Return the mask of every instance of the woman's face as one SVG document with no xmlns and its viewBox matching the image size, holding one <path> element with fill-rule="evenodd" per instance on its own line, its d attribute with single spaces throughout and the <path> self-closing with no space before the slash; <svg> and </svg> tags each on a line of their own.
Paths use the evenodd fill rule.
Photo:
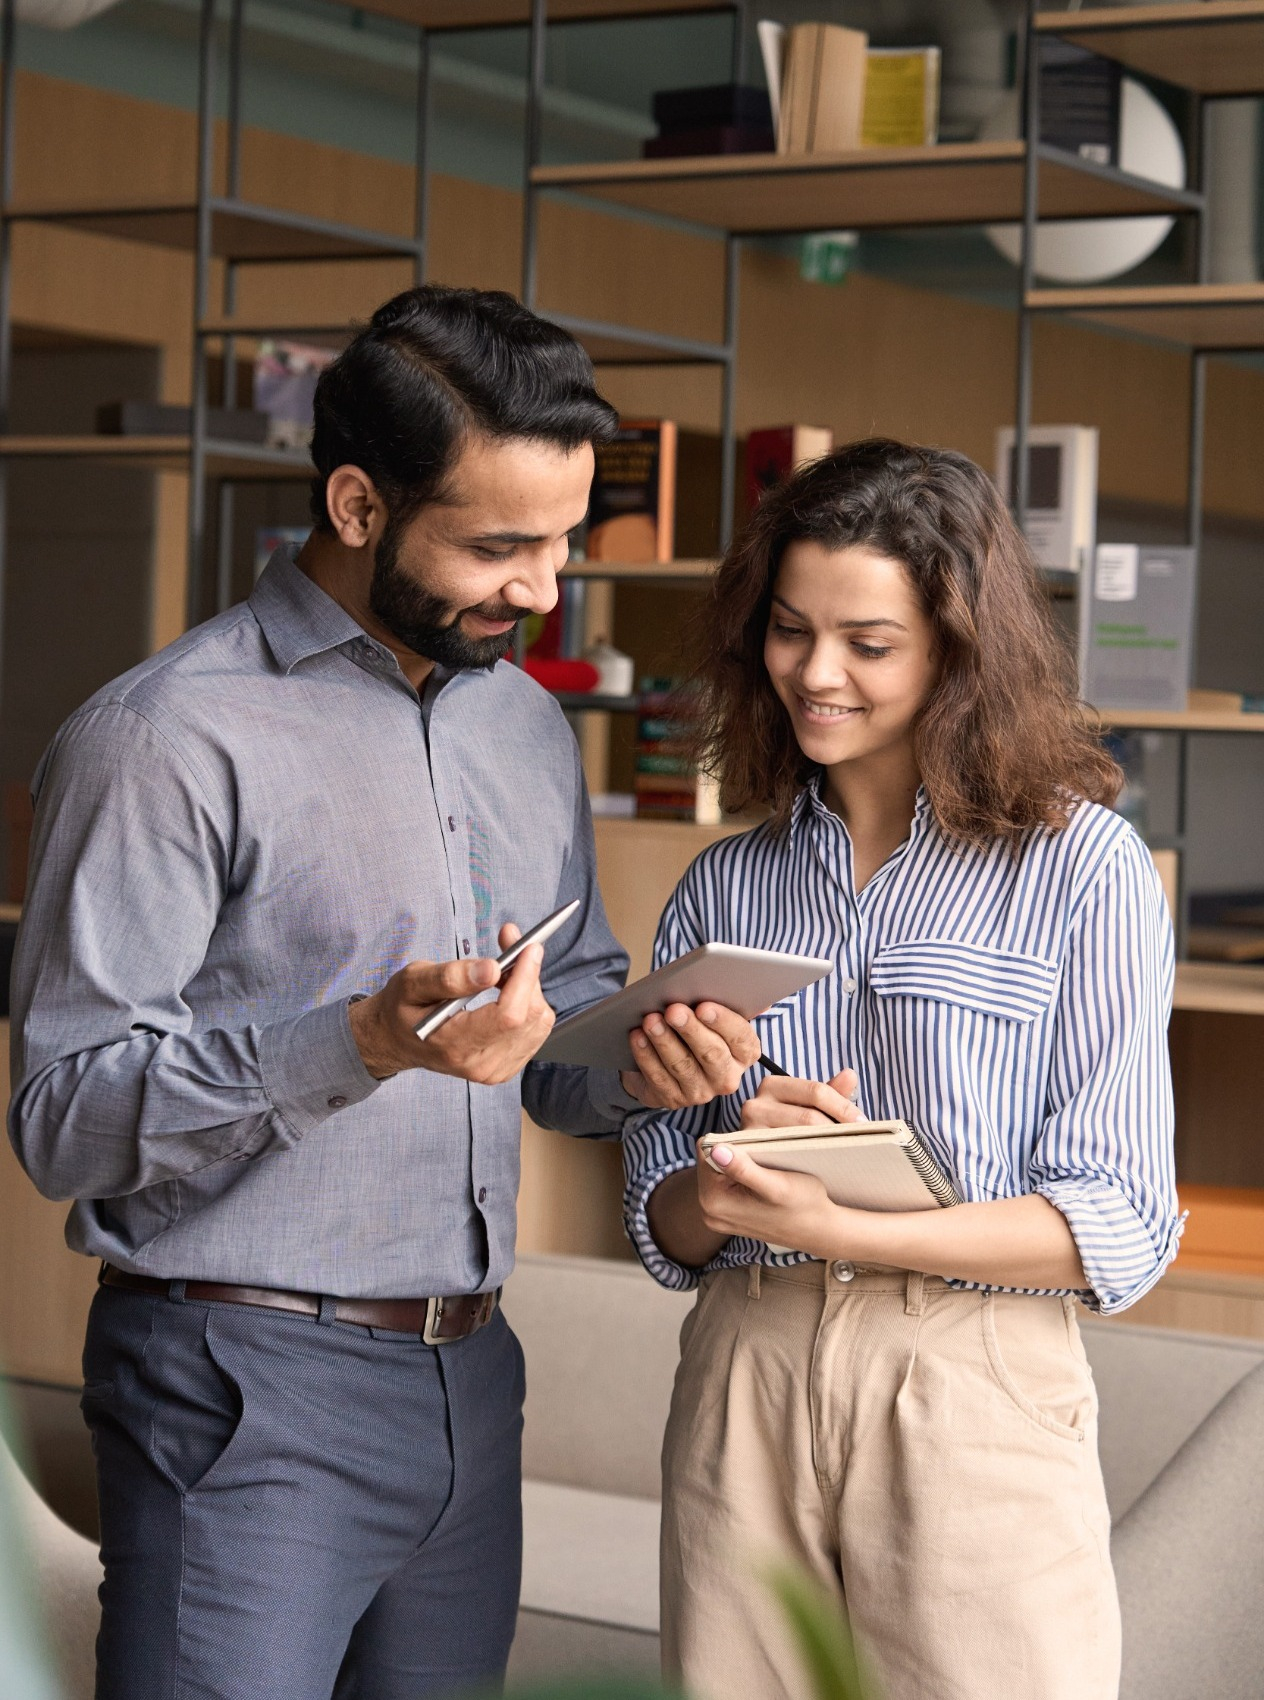
<svg viewBox="0 0 1264 1700">
<path fill-rule="evenodd" d="M 776 579 L 764 653 L 768 675 L 791 720 L 796 738 L 806 758 L 826 768 L 903 750 L 911 755 L 913 721 L 934 688 L 939 673 L 931 624 L 904 566 L 861 545 L 832 550 L 817 542 L 800 540 L 788 546 Z"/>
</svg>

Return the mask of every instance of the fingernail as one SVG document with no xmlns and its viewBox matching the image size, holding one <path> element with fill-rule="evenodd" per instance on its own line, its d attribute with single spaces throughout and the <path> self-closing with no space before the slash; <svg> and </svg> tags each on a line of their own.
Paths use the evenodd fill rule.
<svg viewBox="0 0 1264 1700">
<path fill-rule="evenodd" d="M 488 960 L 476 962 L 470 965 L 470 972 L 473 983 L 478 986 L 485 987 L 491 986 L 495 982 L 496 976 L 496 964 Z"/>
<path fill-rule="evenodd" d="M 688 1017 L 688 1011 L 681 1010 L 668 1012 L 666 1019 L 675 1027 L 682 1027 L 687 1023 Z"/>
<path fill-rule="evenodd" d="M 661 1034 L 664 1030 L 664 1025 L 660 1018 L 656 1016 L 650 1016 L 644 1023 L 645 1029 L 651 1034 L 656 1035 Z"/>
<path fill-rule="evenodd" d="M 733 1151 L 729 1147 L 719 1146 L 712 1149 L 711 1154 L 713 1161 L 723 1168 L 729 1166 L 733 1159 Z"/>
<path fill-rule="evenodd" d="M 648 1042 L 642 1033 L 638 1031 L 631 1036 L 631 1042 L 634 1048 L 638 1050 L 644 1050 L 648 1047 Z"/>
<path fill-rule="evenodd" d="M 714 1006 L 704 1005 L 700 1005 L 697 1011 L 699 1019 L 708 1024 L 714 1023 L 718 1018 L 718 1011 Z"/>
</svg>

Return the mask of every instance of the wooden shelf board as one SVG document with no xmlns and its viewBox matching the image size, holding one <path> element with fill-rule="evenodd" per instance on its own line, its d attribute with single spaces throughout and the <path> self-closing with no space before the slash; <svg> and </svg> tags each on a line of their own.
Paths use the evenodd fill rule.
<svg viewBox="0 0 1264 1700">
<path fill-rule="evenodd" d="M 1027 307 L 1042 313 L 1060 313 L 1102 326 L 1197 349 L 1246 351 L 1264 348 L 1264 284 L 1215 284 L 1106 289 L 1043 289 L 1028 293 Z"/>
<path fill-rule="evenodd" d="M 242 263 L 255 263 L 398 257 L 413 253 L 410 240 L 396 235 L 346 227 L 296 213 L 239 202 L 219 201 L 212 211 L 212 252 L 216 257 Z M 13 220 L 61 226 L 82 232 L 193 253 L 197 243 L 197 207 L 192 203 L 161 206 L 139 204 L 92 207 L 13 204 L 8 213 Z"/>
<path fill-rule="evenodd" d="M 1104 727 L 1110 729 L 1147 730 L 1194 732 L 1264 733 L 1264 713 L 1253 713 L 1205 710 L 1170 711 L 1107 709 L 1096 710 Z"/>
<path fill-rule="evenodd" d="M 705 582 L 713 577 L 719 563 L 714 559 L 681 559 L 668 562 L 630 562 L 576 561 L 568 564 L 564 570 L 565 577 L 571 579 L 653 582 Z"/>
<path fill-rule="evenodd" d="M 361 10 L 434 30 L 453 30 L 526 25 L 531 19 L 531 0 L 367 0 Z M 733 0 L 646 0 L 549 0 L 547 12 L 549 22 L 635 17 L 699 11 L 726 11 L 731 9 Z"/>
<path fill-rule="evenodd" d="M 564 189 L 637 210 L 740 233 L 811 231 L 838 228 L 880 228 L 1014 222 L 1022 217 L 1025 145 L 1017 140 L 899 148 L 870 148 L 829 155 L 758 154 L 535 168 L 532 179 L 541 188 Z M 1070 158 L 1052 160 L 1045 155 L 1039 172 L 1041 218 L 1050 219 L 1166 213 L 1182 203 L 1161 187 L 1087 170 Z"/>
<path fill-rule="evenodd" d="M 0 436 L 0 456 L 24 460 L 96 460 L 111 464 L 142 464 L 149 470 L 188 471 L 191 442 L 188 436 L 110 436 L 89 434 L 80 436 Z M 235 480 L 279 481 L 310 478 L 313 471 L 308 455 L 259 445 L 227 443 L 213 440 L 207 443 L 206 464 L 209 476 Z"/>
<path fill-rule="evenodd" d="M 1177 964 L 1174 1003 L 1175 1009 L 1231 1014 L 1264 1015 L 1264 968 L 1235 965 L 1186 961 Z"/>
<path fill-rule="evenodd" d="M 1202 0 L 1196 3 L 1101 8 L 1096 10 L 1039 14 L 1036 29 L 1115 60 L 1129 68 L 1206 95 L 1247 95 L 1264 91 L 1264 5 L 1255 0 Z"/>
</svg>

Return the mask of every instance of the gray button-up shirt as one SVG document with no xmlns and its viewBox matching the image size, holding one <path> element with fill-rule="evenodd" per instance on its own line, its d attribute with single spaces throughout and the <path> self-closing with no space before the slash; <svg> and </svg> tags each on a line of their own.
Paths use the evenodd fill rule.
<svg viewBox="0 0 1264 1700">
<path fill-rule="evenodd" d="M 388 650 L 376 643 L 280 551 L 246 603 L 207 623 L 97 693 L 58 732 L 37 773 L 32 876 L 14 964 L 12 1140 L 27 1171 L 46 1195 L 75 1199 L 66 1234 L 71 1247 L 135 1272 L 361 1296 L 417 1296 L 495 1288 L 512 1268 L 521 1102 L 538 1122 L 579 1134 L 617 1134 L 631 1103 L 612 1073 L 531 1064 L 520 1078 L 494 1089 L 416 1069 L 378 1084 L 366 1072 L 348 1027 L 349 998 L 376 990 L 407 961 L 494 954 L 503 921 L 529 925 L 576 896 L 582 909 L 546 946 L 543 989 L 559 1015 L 584 1007 L 623 985 L 628 960 L 609 932 L 595 878 L 591 823 L 576 744 L 554 701 L 512 665 L 454 675 L 436 667 L 419 699 Z"/>
</svg>

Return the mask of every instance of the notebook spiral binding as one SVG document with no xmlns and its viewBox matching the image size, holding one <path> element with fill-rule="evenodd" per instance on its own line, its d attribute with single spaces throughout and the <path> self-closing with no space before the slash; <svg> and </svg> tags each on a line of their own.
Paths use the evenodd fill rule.
<svg viewBox="0 0 1264 1700">
<path fill-rule="evenodd" d="M 964 1201 L 916 1129 L 909 1126 L 911 1138 L 905 1148 L 910 1160 L 920 1176 L 941 1206 L 946 1207 L 960 1204 Z"/>
</svg>

